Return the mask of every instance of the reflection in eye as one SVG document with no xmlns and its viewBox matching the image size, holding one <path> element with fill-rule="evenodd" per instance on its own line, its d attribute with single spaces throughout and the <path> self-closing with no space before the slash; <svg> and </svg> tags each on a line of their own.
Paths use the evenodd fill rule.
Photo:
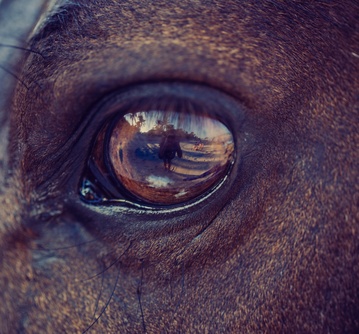
<svg viewBox="0 0 359 334">
<path fill-rule="evenodd" d="M 228 128 L 218 120 L 205 114 L 168 111 L 150 110 L 125 113 L 108 124 L 102 129 L 97 137 L 89 162 L 89 168 L 96 179 L 85 178 L 80 192 L 85 200 L 96 202 L 108 199 L 116 199 L 118 193 L 139 202 L 156 205 L 173 205 L 192 200 L 208 191 L 219 183 L 226 176 L 233 161 L 234 147 L 234 140 Z M 107 186 L 107 194 L 101 197 L 95 190 L 96 184 L 100 178 L 113 179 L 113 183 Z"/>
</svg>

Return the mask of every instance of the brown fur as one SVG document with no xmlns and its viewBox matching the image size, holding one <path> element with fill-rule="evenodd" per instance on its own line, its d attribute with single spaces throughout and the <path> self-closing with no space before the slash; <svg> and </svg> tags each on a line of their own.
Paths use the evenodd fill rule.
<svg viewBox="0 0 359 334">
<path fill-rule="evenodd" d="M 25 47 L 34 52 L 11 49 L 12 55 L 2 54 L 2 66 L 12 64 L 17 78 L 5 71 L 0 74 L 5 86 L 0 96 L 2 119 L 1 141 L 2 183 L 0 218 L 1 271 L 0 276 L 0 333 L 74 333 L 86 331 L 100 333 L 353 333 L 359 332 L 358 115 L 359 66 L 358 5 L 356 1 L 211 1 L 136 1 L 84 0 L 67 2 L 67 10 L 59 8 Z M 227 183 L 212 198 L 191 210 L 153 215 L 120 213 L 113 207 L 92 207 L 81 203 L 78 193 L 79 180 L 94 137 L 105 115 L 89 111 L 109 94 L 127 87 L 158 82 L 165 84 L 180 82 L 192 87 L 203 86 L 225 93 L 238 107 L 233 115 L 237 141 L 237 162 Z M 0 3 L 1 24 L 8 33 L 23 21 L 22 29 L 11 35 L 20 42 L 26 39 L 37 19 L 36 13 L 50 10 L 35 0 L 38 10 L 31 16 L 20 16 L 11 6 L 20 1 Z"/>
</svg>

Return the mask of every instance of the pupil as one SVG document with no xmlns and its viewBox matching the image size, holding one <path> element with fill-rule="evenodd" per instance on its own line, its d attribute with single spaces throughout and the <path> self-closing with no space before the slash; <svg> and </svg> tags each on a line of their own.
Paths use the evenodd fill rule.
<svg viewBox="0 0 359 334">
<path fill-rule="evenodd" d="M 185 202 L 199 196 L 217 184 L 224 178 L 233 159 L 234 145 L 233 137 L 227 127 L 219 121 L 211 117 L 189 113 L 183 113 L 168 111 L 146 111 L 124 114 L 111 129 L 108 145 L 108 153 L 112 172 L 120 184 L 124 188 L 135 197 L 143 201 L 155 204 L 170 205 Z"/>
</svg>

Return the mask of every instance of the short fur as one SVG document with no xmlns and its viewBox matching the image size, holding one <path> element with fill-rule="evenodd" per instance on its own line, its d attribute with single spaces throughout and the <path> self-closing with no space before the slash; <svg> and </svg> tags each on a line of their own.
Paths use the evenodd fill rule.
<svg viewBox="0 0 359 334">
<path fill-rule="evenodd" d="M 358 122 L 359 60 L 358 1 L 237 1 L 233 0 L 127 1 L 99 0 L 64 1 L 59 5 L 39 1 L 3 0 L 0 4 L 1 81 L 4 86 L 0 95 L 1 127 L 0 264 L 0 333 L 74 333 L 86 331 L 100 333 L 356 333 L 359 328 Z M 211 88 L 224 93 L 239 106 L 236 114 L 237 162 L 228 181 L 212 199 L 190 211 L 152 215 L 126 215 L 111 207 L 102 208 L 85 205 L 79 198 L 78 187 L 92 139 L 96 135 L 102 116 L 92 112 L 94 106 L 111 93 L 136 85 L 177 82 Z M 27 5 L 34 10 L 21 12 L 15 9 Z M 25 47 L 20 51 L 3 44 Z M 31 28 L 40 20 L 34 33 Z"/>
</svg>

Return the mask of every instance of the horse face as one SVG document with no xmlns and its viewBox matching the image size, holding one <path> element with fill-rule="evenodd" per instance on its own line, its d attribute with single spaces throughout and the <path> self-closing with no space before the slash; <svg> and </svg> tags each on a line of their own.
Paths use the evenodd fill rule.
<svg viewBox="0 0 359 334">
<path fill-rule="evenodd" d="M 357 154 L 358 60 L 357 4 L 353 1 L 331 4 L 319 2 L 304 4 L 274 1 L 260 4 L 253 1 L 167 1 L 145 2 L 82 1 L 26 2 L 0 2 L 2 27 L 1 76 L 4 84 L 1 94 L 1 208 L 0 212 L 1 260 L 1 295 L 0 332 L 62 333 L 67 332 L 151 333 L 204 332 L 356 332 L 358 328 L 358 210 Z M 175 157 L 171 164 L 178 170 L 165 170 L 161 161 L 136 157 L 131 145 L 157 145 L 155 131 L 165 131 L 165 116 L 144 130 L 150 112 L 165 115 L 174 113 L 189 119 L 209 118 L 201 124 L 177 123 L 177 135 L 181 129 L 188 136 L 180 142 L 182 158 Z M 223 162 L 205 167 L 225 144 L 223 138 L 205 136 L 203 131 L 215 121 L 224 125 L 231 135 L 231 151 Z M 158 181 L 158 177 L 179 180 L 173 199 L 189 191 L 188 184 L 194 185 L 199 192 L 182 200 L 159 202 L 153 196 L 154 186 L 165 194 L 171 188 Z M 118 181 L 111 158 L 117 160 L 119 171 L 126 171 L 127 181 Z M 153 186 L 139 178 L 141 174 L 158 176 Z M 140 127 L 124 115 L 141 115 Z M 147 193 L 141 198 L 133 193 L 134 186 Z M 108 147 L 115 147 L 117 158 Z"/>
</svg>

